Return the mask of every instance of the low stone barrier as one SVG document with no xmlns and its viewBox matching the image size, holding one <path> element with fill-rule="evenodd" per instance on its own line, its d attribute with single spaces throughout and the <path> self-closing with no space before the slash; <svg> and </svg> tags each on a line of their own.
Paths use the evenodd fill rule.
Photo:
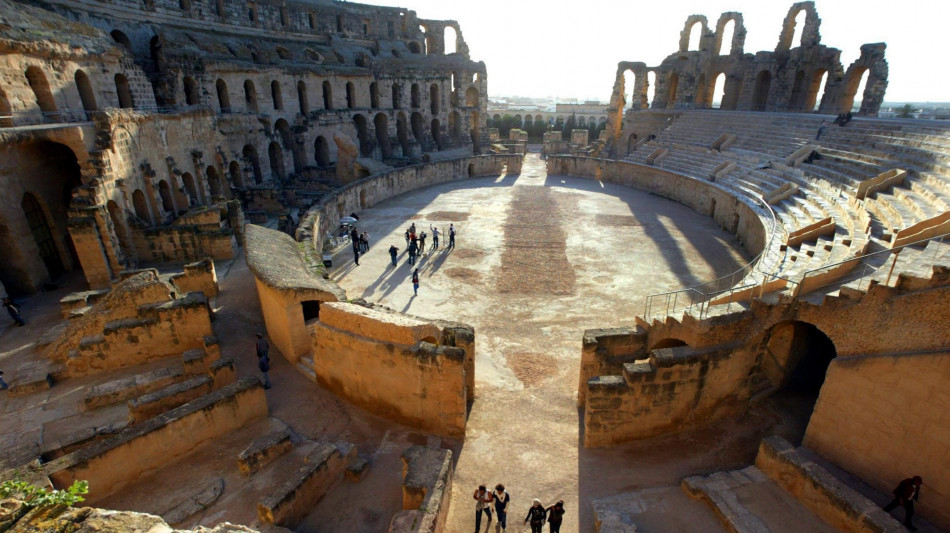
<svg viewBox="0 0 950 533">
<path fill-rule="evenodd" d="M 390 524 L 389 533 L 440 533 L 444 529 L 448 508 L 448 498 L 451 492 L 453 471 L 452 454 L 450 450 L 429 448 L 421 446 L 412 446 L 403 453 L 403 511 L 395 514 Z"/>
<path fill-rule="evenodd" d="M 238 466 L 240 471 L 246 478 L 267 464 L 281 456 L 292 448 L 292 444 L 289 432 L 287 428 L 267 434 L 257 439 L 238 455 Z"/>
</svg>

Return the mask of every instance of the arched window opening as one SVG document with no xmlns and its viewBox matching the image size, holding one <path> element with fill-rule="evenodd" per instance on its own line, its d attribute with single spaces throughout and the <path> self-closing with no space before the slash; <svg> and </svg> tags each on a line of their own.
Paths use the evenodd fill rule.
<svg viewBox="0 0 950 533">
<path fill-rule="evenodd" d="M 812 77 L 811 84 L 805 106 L 805 112 L 811 112 L 820 108 L 819 95 L 823 98 L 828 74 L 826 70 L 822 69 L 819 69 L 813 72 Z"/>
<path fill-rule="evenodd" d="M 731 55 L 735 28 L 735 20 L 730 18 L 723 26 L 719 37 L 719 50 L 716 52 L 720 55 Z"/>
<path fill-rule="evenodd" d="M 309 102 L 308 100 L 306 83 L 302 80 L 297 83 L 298 104 L 300 113 L 306 116 L 309 112 Z"/>
<path fill-rule="evenodd" d="M 702 35 L 702 29 L 703 27 L 701 22 L 697 21 L 698 22 L 693 23 L 689 31 L 689 39 L 688 46 L 687 50 L 691 51 L 700 50 L 700 42 Z"/>
<path fill-rule="evenodd" d="M 420 90 L 418 84 L 414 83 L 411 87 L 411 108 L 416 109 L 420 107 Z"/>
<path fill-rule="evenodd" d="M 54 120 L 59 118 L 56 105 L 46 77 L 40 68 L 32 66 L 27 68 L 25 74 L 29 84 L 34 94 L 37 105 L 43 113 L 45 117 Z"/>
<path fill-rule="evenodd" d="M 277 80 L 273 80 L 271 84 L 271 89 L 273 105 L 274 110 L 283 110 L 283 104 L 280 84 Z"/>
<path fill-rule="evenodd" d="M 431 122 L 431 133 L 434 141 L 435 141 L 437 150 L 443 150 L 443 141 L 441 133 L 440 124 L 439 119 L 433 119 Z"/>
<path fill-rule="evenodd" d="M 382 158 L 387 159 L 392 157 L 392 150 L 388 128 L 388 117 L 383 113 L 378 113 L 374 119 L 374 125 L 376 133 L 377 143 L 380 147 Z"/>
<path fill-rule="evenodd" d="M 187 195 L 189 196 L 189 205 L 198 205 L 201 201 L 195 180 L 191 174 L 186 172 L 182 174 L 181 179 Z"/>
<path fill-rule="evenodd" d="M 352 82 L 347 82 L 346 87 L 346 100 L 348 109 L 352 109 L 356 107 L 356 98 L 355 87 Z"/>
<path fill-rule="evenodd" d="M 756 77 L 751 107 L 751 111 L 765 111 L 767 106 L 772 76 L 770 71 L 762 70 Z"/>
<path fill-rule="evenodd" d="M 198 105 L 200 102 L 198 85 L 192 77 L 187 76 L 183 79 L 184 93 L 185 93 L 186 105 Z"/>
<path fill-rule="evenodd" d="M 133 205 L 133 209 L 136 216 L 143 221 L 149 224 L 153 224 L 151 216 L 145 196 L 142 190 L 137 189 L 132 193 Z"/>
<path fill-rule="evenodd" d="M 633 152 L 635 148 L 637 143 L 638 137 L 635 133 L 631 133 L 627 138 L 626 149 L 626 154 L 628 155 Z"/>
<path fill-rule="evenodd" d="M 457 53 L 457 38 L 458 40 L 457 32 L 454 27 L 450 26 L 446 26 L 444 32 L 444 39 L 445 47 L 444 54 L 453 54 Z"/>
<path fill-rule="evenodd" d="M 479 91 L 474 87 L 470 87 L 466 90 L 465 99 L 465 103 L 466 107 L 479 107 Z"/>
<path fill-rule="evenodd" d="M 636 82 L 636 78 L 635 74 L 632 70 L 628 69 L 623 72 L 623 85 L 621 94 L 624 99 L 623 109 L 629 109 L 633 108 Z"/>
<path fill-rule="evenodd" d="M 229 173 L 231 182 L 233 186 L 242 188 L 246 186 L 240 164 L 236 161 L 232 160 L 229 165 Z"/>
<path fill-rule="evenodd" d="M 219 111 L 223 114 L 232 112 L 229 99 L 228 89 L 225 81 L 219 78 L 216 82 L 216 88 L 219 106 Z"/>
<path fill-rule="evenodd" d="M 214 166 L 208 166 L 206 169 L 206 174 L 208 189 L 212 197 L 224 196 L 224 188 L 217 171 Z"/>
<path fill-rule="evenodd" d="M 715 78 L 713 94 L 711 102 L 711 107 L 715 109 L 719 109 L 721 108 L 724 96 L 725 84 L 725 73 L 720 73 Z"/>
<path fill-rule="evenodd" d="M 268 148 L 270 167 L 273 180 L 282 181 L 285 179 L 285 172 L 283 158 L 283 154 L 278 142 L 271 142 Z"/>
<path fill-rule="evenodd" d="M 857 113 L 863 101 L 864 93 L 869 75 L 869 70 L 865 68 L 855 70 L 846 85 L 842 100 L 842 112 L 852 112 Z"/>
<path fill-rule="evenodd" d="M 117 95 L 118 97 L 120 108 L 134 108 L 134 101 L 130 89 L 127 77 L 123 74 L 119 73 L 114 76 Z"/>
<path fill-rule="evenodd" d="M 367 120 L 363 115 L 358 114 L 353 117 L 357 133 L 360 149 L 361 156 L 365 157 L 369 157 L 372 155 L 373 147 L 369 134 Z"/>
<path fill-rule="evenodd" d="M 423 35 L 423 50 L 424 54 L 429 55 L 429 40 L 425 26 L 420 25 L 419 28 L 420 31 Z"/>
<path fill-rule="evenodd" d="M 110 34 L 114 41 L 122 46 L 128 53 L 132 53 L 132 45 L 130 40 L 126 34 L 121 31 L 117 30 L 113 30 Z"/>
<path fill-rule="evenodd" d="M 432 115 L 437 115 L 440 110 L 440 105 L 439 86 L 436 84 L 432 84 L 430 87 L 430 106 Z"/>
<path fill-rule="evenodd" d="M 260 184 L 263 182 L 263 178 L 259 160 L 256 149 L 250 145 L 246 145 L 243 149 L 242 154 L 246 164 L 251 166 L 254 179 L 256 184 Z"/>
<path fill-rule="evenodd" d="M 656 82 L 656 75 L 654 71 L 650 71 L 647 76 L 648 83 L 647 90 L 647 97 L 648 105 L 652 107 L 655 96 Z"/>
<path fill-rule="evenodd" d="M 29 227 L 42 259 L 51 278 L 55 278 L 64 272 L 65 268 L 56 245 L 48 220 L 38 200 L 31 193 L 25 193 L 21 205 Z"/>
<path fill-rule="evenodd" d="M 400 144 L 402 151 L 402 157 L 408 157 L 411 153 L 411 142 L 405 113 L 399 113 L 397 116 L 397 138 Z"/>
<path fill-rule="evenodd" d="M 158 185 L 159 192 L 162 204 L 162 209 L 167 212 L 174 212 L 174 205 L 169 184 L 165 180 L 161 180 Z"/>
<path fill-rule="evenodd" d="M 252 80 L 245 80 L 244 84 L 244 88 L 246 109 L 250 112 L 259 113 L 256 88 Z"/>
<path fill-rule="evenodd" d="M 322 85 L 322 95 L 324 107 L 325 110 L 333 110 L 332 99 L 332 89 L 331 85 L 329 81 L 324 81 Z"/>
<path fill-rule="evenodd" d="M 122 210 L 114 200 L 109 200 L 106 205 L 115 234 L 118 240 L 120 249 L 122 253 L 126 257 L 133 252 L 132 240 L 129 235 L 127 223 Z"/>
<path fill-rule="evenodd" d="M 399 109 L 402 107 L 401 102 L 401 88 L 399 84 L 393 84 L 392 89 L 392 105 L 394 109 Z"/>
<path fill-rule="evenodd" d="M 791 43 L 790 48 L 794 48 L 802 45 L 803 34 L 806 18 L 806 14 L 805 10 L 799 10 L 795 17 L 793 24 L 794 24 L 794 32 Z"/>
<path fill-rule="evenodd" d="M 83 107 L 86 112 L 90 112 L 97 111 L 97 104 L 94 92 L 89 79 L 83 70 L 76 70 L 74 77 Z"/>
<path fill-rule="evenodd" d="M 413 41 L 408 43 L 408 46 L 410 53 L 415 54 L 420 54 L 422 50 L 421 51 L 421 47 L 419 43 Z"/>
<path fill-rule="evenodd" d="M 452 142 L 456 147 L 461 146 L 461 116 L 459 112 L 455 111 L 449 115 L 449 131 L 451 136 Z"/>
<path fill-rule="evenodd" d="M 315 159 L 318 166 L 324 168 L 330 166 L 330 158 L 329 145 L 324 136 L 318 136 L 314 143 Z"/>
<path fill-rule="evenodd" d="M 378 82 L 372 82 L 370 85 L 370 100 L 371 108 L 375 109 L 380 107 L 379 98 Z"/>
<path fill-rule="evenodd" d="M 416 141 L 419 145 L 423 147 L 425 146 L 424 139 L 424 122 L 421 113 L 416 112 L 411 115 L 411 128 Z"/>
</svg>

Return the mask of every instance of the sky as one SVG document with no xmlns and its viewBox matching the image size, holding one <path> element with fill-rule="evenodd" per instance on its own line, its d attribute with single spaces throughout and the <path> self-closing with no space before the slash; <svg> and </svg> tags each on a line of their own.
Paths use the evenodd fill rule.
<svg viewBox="0 0 950 533">
<path fill-rule="evenodd" d="M 792 0 L 464 0 L 361 0 L 369 4 L 404 7 L 415 11 L 422 19 L 453 19 L 459 22 L 473 59 L 487 64 L 489 94 L 609 100 L 618 61 L 642 61 L 653 67 L 678 49 L 679 35 L 689 14 L 703 14 L 713 27 L 723 11 L 740 11 L 747 31 L 744 52 L 773 51 Z M 821 43 L 841 50 L 844 69 L 859 56 L 862 43 L 886 42 L 889 67 L 889 86 L 884 100 L 891 102 L 950 102 L 950 69 L 944 51 L 950 44 L 950 0 L 816 0 L 816 8 L 821 21 Z"/>
</svg>

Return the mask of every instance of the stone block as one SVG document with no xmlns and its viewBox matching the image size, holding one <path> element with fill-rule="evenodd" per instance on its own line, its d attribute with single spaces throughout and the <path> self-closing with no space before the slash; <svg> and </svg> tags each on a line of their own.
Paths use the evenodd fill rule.
<svg viewBox="0 0 950 533">
<path fill-rule="evenodd" d="M 284 429 L 267 434 L 257 439 L 239 454 L 238 461 L 238 467 L 242 475 L 247 477 L 290 450 L 293 446 L 288 429 Z"/>
<path fill-rule="evenodd" d="M 212 391 L 212 378 L 207 375 L 201 375 L 181 382 L 172 384 L 156 391 L 145 394 L 128 402 L 131 423 L 137 423 L 178 407 L 187 403 Z"/>
<path fill-rule="evenodd" d="M 292 526 L 310 512 L 332 486 L 342 477 L 345 460 L 334 445 L 327 443 L 318 443 L 317 447 L 307 456 L 305 464 L 301 466 L 293 476 L 258 503 L 257 508 L 258 518 L 262 523 Z"/>
</svg>

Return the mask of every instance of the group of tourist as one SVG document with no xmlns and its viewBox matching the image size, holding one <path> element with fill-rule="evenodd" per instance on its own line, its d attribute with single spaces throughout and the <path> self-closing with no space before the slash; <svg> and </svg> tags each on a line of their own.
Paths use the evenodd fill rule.
<svg viewBox="0 0 950 533">
<path fill-rule="evenodd" d="M 503 532 L 507 528 L 507 517 L 510 501 L 510 497 L 503 484 L 498 483 L 493 491 L 489 491 L 484 484 L 477 488 L 472 497 L 476 500 L 475 521 L 476 533 L 480 533 L 482 516 L 483 512 L 487 517 L 488 525 L 493 519 L 492 510 L 493 506 L 498 520 L 497 524 Z M 563 499 L 548 507 L 544 507 L 539 499 L 535 498 L 524 520 L 525 525 L 530 524 L 532 533 L 541 533 L 545 522 L 549 524 L 551 533 L 559 533 L 565 512 Z"/>
<path fill-rule="evenodd" d="M 354 226 L 351 231 L 350 235 L 351 243 L 353 247 L 355 265 L 359 267 L 359 256 L 368 252 L 369 246 L 369 235 L 367 231 L 359 232 L 355 226 Z"/>
</svg>

